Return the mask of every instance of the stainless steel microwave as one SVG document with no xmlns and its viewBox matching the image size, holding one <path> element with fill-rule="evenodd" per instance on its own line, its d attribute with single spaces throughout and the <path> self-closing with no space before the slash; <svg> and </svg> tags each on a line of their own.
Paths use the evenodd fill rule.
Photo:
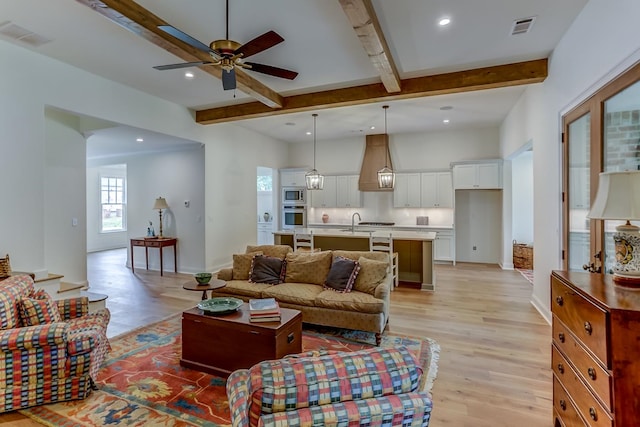
<svg viewBox="0 0 640 427">
<path fill-rule="evenodd" d="M 284 187 L 282 190 L 282 205 L 302 205 L 306 204 L 306 188 L 302 187 Z"/>
</svg>

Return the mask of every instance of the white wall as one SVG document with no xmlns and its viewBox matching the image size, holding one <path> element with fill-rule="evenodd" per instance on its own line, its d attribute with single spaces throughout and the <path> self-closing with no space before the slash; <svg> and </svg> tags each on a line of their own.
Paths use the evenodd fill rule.
<svg viewBox="0 0 640 427">
<path fill-rule="evenodd" d="M 456 190 L 455 195 L 455 216 L 456 260 L 460 262 L 493 263 L 500 263 L 501 253 L 502 231 L 502 190 Z"/>
<path fill-rule="evenodd" d="M 532 151 L 526 151 L 512 159 L 511 163 L 512 175 L 511 173 L 512 193 L 512 239 L 520 243 L 533 244 L 533 159 L 533 155 Z"/>
<path fill-rule="evenodd" d="M 101 207 L 101 176 L 122 177 L 127 184 L 126 163 L 119 164 L 114 164 L 112 160 L 108 160 L 109 165 L 101 166 L 92 166 L 88 165 L 87 170 L 86 195 L 86 218 L 87 240 L 87 252 L 92 252 L 127 247 L 128 244 L 127 231 L 120 231 L 101 233 L 101 220 L 102 216 Z M 126 225 L 126 210 L 124 218 Z"/>
<path fill-rule="evenodd" d="M 636 0 L 618 0 L 614 5 L 608 0 L 590 0 L 553 52 L 549 64 L 549 76 L 543 84 L 529 87 L 507 117 L 500 131 L 502 157 L 507 157 L 528 141 L 533 141 L 534 203 L 534 286 L 532 303 L 549 319 L 549 276 L 552 270 L 561 267 L 561 147 L 560 138 L 562 113 L 582 100 L 605 82 L 640 58 L 640 28 L 637 24 L 637 18 L 640 14 L 640 3 Z"/>
<path fill-rule="evenodd" d="M 0 182 L 7 183 L 3 187 L 3 197 L 12 203 L 2 203 L 0 226 L 0 253 L 9 253 L 15 270 L 38 271 L 53 271 L 75 281 L 86 280 L 86 246 L 85 207 L 74 206 L 60 214 L 60 224 L 51 224 L 56 218 L 46 218 L 49 211 L 45 206 L 49 201 L 73 193 L 74 200 L 86 199 L 84 152 L 73 154 L 72 169 L 78 182 L 58 195 L 45 181 L 53 175 L 61 184 L 71 179 L 64 167 L 57 165 L 55 157 L 48 159 L 47 144 L 57 133 L 70 135 L 69 144 L 81 141 L 68 124 L 45 123 L 45 108 L 49 106 L 59 109 L 166 134 L 202 143 L 206 146 L 205 208 L 206 244 L 198 243 L 179 248 L 179 264 L 184 263 L 184 269 L 199 268 L 198 264 L 230 263 L 232 252 L 255 240 L 256 184 L 256 165 L 278 168 L 285 166 L 287 157 L 287 144 L 261 136 L 233 125 L 202 126 L 195 123 L 191 112 L 185 108 L 102 78 L 3 41 L 0 41 L 0 161 Z M 155 213 L 149 207 L 160 193 L 175 194 L 175 203 L 181 203 L 188 192 L 171 187 L 179 178 L 168 155 L 154 160 L 165 169 L 154 173 L 155 182 L 140 190 L 140 206 L 144 206 L 143 218 L 129 223 L 130 230 L 140 230 L 136 235 L 144 232 L 148 218 Z M 45 249 L 67 240 L 72 243 L 64 246 L 66 253 L 52 266 L 53 255 L 47 256 Z M 179 238 L 193 232 L 176 223 Z M 80 222 L 78 227 L 70 229 L 70 218 L 77 215 Z M 167 202 L 175 209 L 173 194 Z"/>
</svg>

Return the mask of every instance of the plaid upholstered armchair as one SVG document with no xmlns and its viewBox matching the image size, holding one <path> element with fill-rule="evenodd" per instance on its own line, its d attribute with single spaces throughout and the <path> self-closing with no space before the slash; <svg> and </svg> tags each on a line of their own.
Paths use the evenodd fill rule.
<svg viewBox="0 0 640 427">
<path fill-rule="evenodd" d="M 54 301 L 42 290 L 36 291 L 31 276 L 18 274 L 0 282 L 0 413 L 48 403 L 85 398 L 94 386 L 93 381 L 109 348 L 106 331 L 111 316 L 106 308 L 94 313 L 88 313 L 88 301 L 86 297 Z"/>
<path fill-rule="evenodd" d="M 333 351 L 311 352 L 286 357 L 282 359 L 261 362 L 248 369 L 235 370 L 229 377 L 226 385 L 233 427 L 282 426 L 395 426 L 428 427 L 432 406 L 431 393 L 419 390 L 422 370 L 412 354 L 403 345 L 395 348 L 375 348 L 353 352 L 337 352 Z"/>
</svg>

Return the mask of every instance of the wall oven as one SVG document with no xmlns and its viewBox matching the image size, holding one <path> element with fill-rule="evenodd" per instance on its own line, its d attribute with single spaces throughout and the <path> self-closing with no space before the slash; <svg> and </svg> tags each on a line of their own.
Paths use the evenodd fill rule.
<svg viewBox="0 0 640 427">
<path fill-rule="evenodd" d="M 284 205 L 282 208 L 282 228 L 284 229 L 305 228 L 307 225 L 307 210 L 306 206 L 302 205 Z"/>
<path fill-rule="evenodd" d="M 282 205 L 306 205 L 306 188 L 302 187 L 284 187 L 282 190 Z"/>
</svg>

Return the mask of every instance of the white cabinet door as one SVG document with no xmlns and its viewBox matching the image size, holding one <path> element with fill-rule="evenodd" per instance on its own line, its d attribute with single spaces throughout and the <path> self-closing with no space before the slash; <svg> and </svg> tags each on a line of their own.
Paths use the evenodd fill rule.
<svg viewBox="0 0 640 427">
<path fill-rule="evenodd" d="M 305 171 L 281 171 L 280 178 L 280 183 L 282 187 L 306 186 L 305 177 Z"/>
<path fill-rule="evenodd" d="M 441 261 L 454 261 L 454 254 L 453 233 L 450 231 L 438 231 L 436 234 L 436 238 L 434 242 L 434 260 Z"/>
<path fill-rule="evenodd" d="M 394 207 L 404 208 L 405 207 L 421 207 L 421 173 L 409 173 L 407 174 L 396 174 L 394 193 Z"/>
<path fill-rule="evenodd" d="M 449 172 L 430 172 L 421 174 L 421 206 L 427 208 L 434 207 L 449 208 L 453 207 L 453 191 L 451 173 Z"/>
<path fill-rule="evenodd" d="M 349 175 L 347 176 L 340 176 L 336 177 L 336 207 L 361 207 L 361 193 L 358 188 L 358 183 L 359 175 Z"/>
<path fill-rule="evenodd" d="M 315 208 L 333 208 L 337 206 L 337 188 L 336 183 L 337 181 L 336 176 L 325 176 L 324 181 L 323 190 L 319 190 L 307 191 L 311 196 L 311 206 Z"/>
<path fill-rule="evenodd" d="M 497 162 L 491 163 L 465 164 L 453 165 L 453 183 L 454 189 L 502 189 L 502 171 L 501 164 Z"/>
<path fill-rule="evenodd" d="M 269 224 L 259 224 L 257 232 L 257 244 L 262 245 L 273 244 L 274 240 L 272 232 L 272 224 L 268 223 Z"/>
</svg>

